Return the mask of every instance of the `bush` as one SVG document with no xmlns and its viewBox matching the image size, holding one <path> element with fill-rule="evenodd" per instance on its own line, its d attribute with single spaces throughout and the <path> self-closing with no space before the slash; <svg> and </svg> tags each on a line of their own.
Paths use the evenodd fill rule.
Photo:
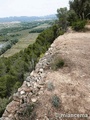
<svg viewBox="0 0 90 120">
<path fill-rule="evenodd" d="M 23 107 L 22 108 L 20 112 L 18 112 L 18 116 L 19 120 L 35 120 L 36 115 L 34 110 L 35 108 L 35 104 L 27 104 Z"/>
<path fill-rule="evenodd" d="M 72 23 L 77 21 L 78 17 L 74 10 L 69 10 L 68 12 L 68 16 L 67 20 L 68 20 L 70 27 L 72 24 Z"/>
<path fill-rule="evenodd" d="M 52 82 L 48 82 L 47 84 L 47 88 L 49 92 L 50 91 L 54 90 L 54 86 Z"/>
<path fill-rule="evenodd" d="M 58 57 L 56 57 L 56 59 L 55 57 L 51 63 L 51 69 L 53 70 L 57 70 L 58 68 L 62 68 L 64 65 L 64 60 L 62 58 Z"/>
<path fill-rule="evenodd" d="M 57 108 L 60 107 L 60 100 L 58 96 L 57 95 L 53 95 L 51 101 L 53 106 Z"/>
<path fill-rule="evenodd" d="M 57 32 L 57 36 L 63 35 L 64 34 L 64 30 L 58 29 Z"/>
<path fill-rule="evenodd" d="M 34 104 L 30 104 L 26 106 L 23 112 L 24 117 L 25 115 L 29 117 L 33 111 L 35 106 Z"/>
<path fill-rule="evenodd" d="M 79 21 L 75 22 L 72 23 L 72 28 L 77 31 L 83 30 L 85 26 L 86 22 L 85 20 L 81 21 L 80 19 Z"/>
</svg>

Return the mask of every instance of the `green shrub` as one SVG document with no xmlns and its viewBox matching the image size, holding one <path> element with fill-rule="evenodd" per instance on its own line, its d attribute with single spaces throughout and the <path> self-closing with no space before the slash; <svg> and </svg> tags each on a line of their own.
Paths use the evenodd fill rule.
<svg viewBox="0 0 90 120">
<path fill-rule="evenodd" d="M 23 106 L 22 109 L 21 108 L 20 112 L 18 112 L 18 120 L 37 120 L 35 119 L 36 117 L 36 113 L 34 109 L 35 109 L 35 104 L 25 104 L 24 108 Z M 16 120 L 16 119 L 15 118 L 15 120 Z"/>
<path fill-rule="evenodd" d="M 53 95 L 51 101 L 53 106 L 57 108 L 60 107 L 60 103 L 61 105 L 59 97 L 57 95 Z"/>
<path fill-rule="evenodd" d="M 83 30 L 85 26 L 86 22 L 85 20 L 81 21 L 81 20 L 76 21 L 78 22 L 73 22 L 72 24 L 72 28 L 77 31 Z"/>
<path fill-rule="evenodd" d="M 39 59 L 43 57 L 44 55 L 44 53 L 41 53 Z"/>
<path fill-rule="evenodd" d="M 64 60 L 62 58 L 58 57 L 56 57 L 56 59 L 55 57 L 51 63 L 51 68 L 52 70 L 56 70 L 63 67 L 64 65 Z"/>
<path fill-rule="evenodd" d="M 49 92 L 50 91 L 54 90 L 54 86 L 52 82 L 49 81 L 47 84 L 47 88 Z"/>
<path fill-rule="evenodd" d="M 57 32 L 57 36 L 63 35 L 64 34 L 64 30 L 58 29 Z"/>
<path fill-rule="evenodd" d="M 27 105 L 23 112 L 23 115 L 30 116 L 34 109 L 34 104 L 30 104 L 28 105 Z"/>
</svg>

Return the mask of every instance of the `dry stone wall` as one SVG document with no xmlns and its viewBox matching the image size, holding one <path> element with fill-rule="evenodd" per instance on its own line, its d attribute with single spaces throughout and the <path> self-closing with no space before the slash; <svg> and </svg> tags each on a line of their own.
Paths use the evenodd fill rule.
<svg viewBox="0 0 90 120">
<path fill-rule="evenodd" d="M 18 89 L 18 92 L 13 95 L 12 101 L 8 104 L 4 113 L 2 117 L 1 119 L 0 117 L 0 120 L 20 120 L 19 117 L 20 113 L 21 115 L 23 111 L 23 108 L 24 110 L 26 106 L 31 103 L 35 103 L 38 99 L 39 93 L 40 95 L 43 91 L 44 79 L 47 73 L 47 70 L 50 66 L 50 62 L 51 62 L 53 57 L 52 57 L 55 51 L 55 47 L 54 44 L 52 44 L 48 51 L 45 54 L 39 61 L 36 66 L 35 70 L 30 73 L 30 76 L 27 77 L 25 81 L 24 81 L 22 86 Z"/>
</svg>

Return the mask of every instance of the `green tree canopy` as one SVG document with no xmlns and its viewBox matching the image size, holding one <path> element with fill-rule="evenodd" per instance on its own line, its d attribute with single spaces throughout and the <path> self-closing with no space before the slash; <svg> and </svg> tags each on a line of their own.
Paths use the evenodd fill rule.
<svg viewBox="0 0 90 120">
<path fill-rule="evenodd" d="M 66 7 L 58 9 L 57 10 L 57 16 L 59 20 L 59 24 L 63 30 L 66 30 L 67 26 L 67 20 L 68 14 L 67 16 L 68 11 Z"/>
<path fill-rule="evenodd" d="M 90 20 L 90 0 L 70 0 L 69 2 L 70 6 L 70 10 L 74 10 L 76 14 L 77 14 L 80 19 L 84 19 L 89 18 Z"/>
</svg>

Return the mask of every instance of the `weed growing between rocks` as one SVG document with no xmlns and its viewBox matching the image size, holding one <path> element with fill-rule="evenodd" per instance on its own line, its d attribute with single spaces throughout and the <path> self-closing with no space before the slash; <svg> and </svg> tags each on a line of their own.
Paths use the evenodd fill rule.
<svg viewBox="0 0 90 120">
<path fill-rule="evenodd" d="M 27 105 L 23 107 L 21 111 L 19 111 L 18 116 L 19 116 L 19 120 L 32 120 L 33 119 L 34 120 L 35 116 L 36 115 L 34 111 L 35 105 L 36 104 L 27 104 Z"/>
<path fill-rule="evenodd" d="M 65 64 L 63 59 L 57 56 L 57 57 L 54 58 L 51 63 L 51 68 L 52 70 L 56 70 L 63 67 L 64 65 Z"/>
<path fill-rule="evenodd" d="M 53 95 L 51 99 L 51 102 L 54 107 L 59 108 L 61 104 L 61 102 L 58 96 L 57 95 Z"/>
<path fill-rule="evenodd" d="M 54 90 L 54 86 L 52 82 L 49 81 L 47 84 L 47 88 L 49 92 L 50 91 Z"/>
</svg>

